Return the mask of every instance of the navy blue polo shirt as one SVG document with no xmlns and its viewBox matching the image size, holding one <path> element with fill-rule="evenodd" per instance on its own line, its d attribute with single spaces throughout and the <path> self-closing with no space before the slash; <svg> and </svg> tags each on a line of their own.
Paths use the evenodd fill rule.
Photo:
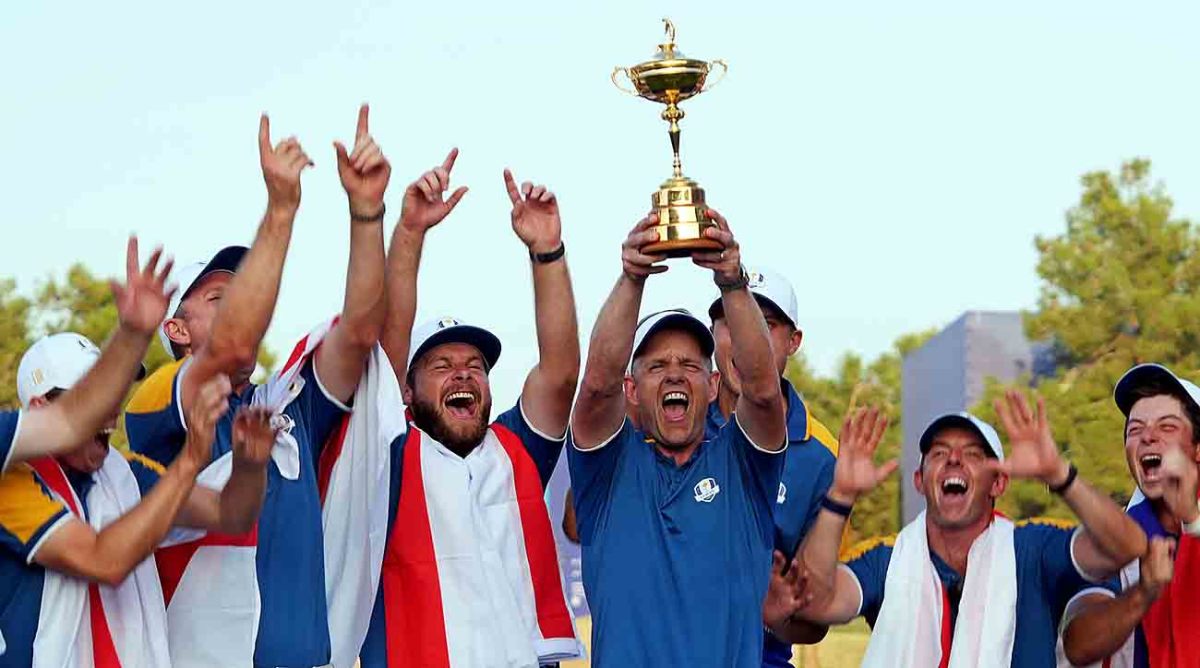
<svg viewBox="0 0 1200 668">
<path fill-rule="evenodd" d="M 21 413 L 16 411 L 0 411 L 0 473 L 5 470 L 15 442 L 20 421 L 20 417 Z"/>
<path fill-rule="evenodd" d="M 1075 531 L 1053 520 L 1027 520 L 1016 524 L 1014 535 L 1017 586 L 1016 623 L 1011 665 L 1015 668 L 1053 668 L 1057 665 L 1056 652 L 1059 622 L 1068 603 L 1074 596 L 1085 589 L 1095 587 L 1077 569 L 1071 552 Z M 894 539 L 872 540 L 873 545 L 848 561 L 847 565 L 859 583 L 863 594 L 859 612 L 873 629 L 883 603 L 887 571 L 893 549 Z M 945 588 L 961 588 L 964 579 L 931 550 L 931 560 Z"/>
<path fill-rule="evenodd" d="M 827 492 L 832 482 L 838 444 L 828 429 L 809 413 L 803 400 L 790 383 L 784 380 L 781 386 L 788 403 L 786 416 L 789 441 L 774 511 L 774 548 L 791 558 L 819 513 L 821 500 Z M 764 632 L 763 666 L 771 668 L 790 668 L 792 655 L 792 645 Z M 710 404 L 707 417 L 708 434 L 715 434 L 726 422 L 716 401 Z"/>
<path fill-rule="evenodd" d="M 759 449 L 748 438 L 735 417 L 696 448 L 691 458 L 681 466 L 659 453 L 651 440 L 628 421 L 602 446 L 585 452 L 576 448 L 569 434 L 568 460 L 582 550 L 583 579 L 592 613 L 592 650 L 594 667 L 681 666 L 724 668 L 760 668 L 762 649 L 761 610 L 769 576 L 774 530 L 773 518 L 784 455 Z"/>
</svg>

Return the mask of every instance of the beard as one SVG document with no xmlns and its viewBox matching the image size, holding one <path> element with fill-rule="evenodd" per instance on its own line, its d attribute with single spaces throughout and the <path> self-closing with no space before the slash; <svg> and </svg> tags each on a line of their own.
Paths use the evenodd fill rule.
<svg viewBox="0 0 1200 668">
<path fill-rule="evenodd" d="M 453 424 L 443 415 L 441 403 L 428 402 L 415 396 L 409 408 L 412 412 L 413 422 L 417 427 L 453 452 L 463 458 L 480 444 L 485 436 L 490 423 L 491 397 L 481 403 L 474 423 L 468 423 L 455 419 Z"/>
</svg>

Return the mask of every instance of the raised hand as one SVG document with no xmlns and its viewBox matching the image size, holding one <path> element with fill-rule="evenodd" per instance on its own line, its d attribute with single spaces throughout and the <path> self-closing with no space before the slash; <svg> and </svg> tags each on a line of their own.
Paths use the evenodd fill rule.
<svg viewBox="0 0 1200 668">
<path fill-rule="evenodd" d="M 1163 453 L 1161 468 L 1165 481 L 1163 500 L 1174 516 L 1185 523 L 1190 523 L 1200 517 L 1200 509 L 1197 502 L 1198 486 L 1198 475 L 1196 463 L 1188 458 L 1179 447 L 1172 446 Z"/>
<path fill-rule="evenodd" d="M 339 176 L 349 199 L 352 217 L 373 218 L 382 214 L 384 194 L 390 178 L 391 166 L 369 132 L 369 105 L 363 104 L 359 111 L 354 145 L 350 153 L 341 142 L 334 141 Z"/>
<path fill-rule="evenodd" d="M 717 226 L 705 229 L 705 237 L 721 244 L 723 249 L 716 251 L 696 252 L 692 257 L 693 262 L 700 267 L 713 271 L 714 281 L 718 286 L 735 284 L 742 280 L 743 269 L 740 257 L 740 247 L 733 235 L 725 218 L 710 208 L 706 213 Z"/>
<path fill-rule="evenodd" d="M 1148 601 L 1153 601 L 1158 598 L 1163 588 L 1172 581 L 1173 573 L 1175 543 L 1173 539 L 1162 537 L 1154 537 L 1150 541 L 1146 555 L 1141 558 L 1138 586 L 1145 594 Z"/>
<path fill-rule="evenodd" d="M 306 168 L 314 164 L 303 150 L 294 136 L 281 141 L 273 149 L 270 137 L 270 123 L 267 115 L 263 114 L 260 119 L 260 125 L 258 139 L 261 165 L 268 192 L 268 200 L 269 206 L 293 211 L 298 208 L 301 199 L 300 174 Z"/>
<path fill-rule="evenodd" d="M 466 186 L 457 188 L 447 199 L 443 196 L 449 187 L 451 174 L 459 149 L 453 148 L 441 165 L 423 174 L 406 188 L 400 223 L 408 229 L 422 233 L 440 223 L 457 205 L 468 190 Z"/>
<path fill-rule="evenodd" d="M 219 373 L 200 386 L 190 409 L 187 414 L 187 437 L 184 447 L 179 456 L 187 459 L 198 470 L 204 468 L 211 460 L 216 425 L 229 409 L 227 396 L 232 392 L 229 377 Z"/>
<path fill-rule="evenodd" d="M 1052 486 L 1062 483 L 1069 475 L 1069 466 L 1063 458 L 1052 436 L 1046 413 L 1044 399 L 1038 396 L 1036 412 L 1032 410 L 1023 394 L 1015 390 L 1007 390 L 1003 401 L 996 399 L 994 405 L 1009 441 L 1010 453 L 1004 462 L 995 463 L 994 468 L 1015 478 L 1037 479 Z"/>
<path fill-rule="evenodd" d="M 511 217 L 513 230 L 532 253 L 544 254 L 556 251 L 561 245 L 561 223 L 556 196 L 544 186 L 525 182 L 518 188 L 510 170 L 505 169 L 503 173 L 506 187 L 512 206 Z"/>
<path fill-rule="evenodd" d="M 258 467 L 265 466 L 270 459 L 273 446 L 276 440 L 277 430 L 271 425 L 271 412 L 262 407 L 242 407 L 234 417 L 231 434 L 232 438 L 233 456 L 236 463 Z"/>
<path fill-rule="evenodd" d="M 894 459 L 877 466 L 874 462 L 874 454 L 887 428 L 888 418 L 876 408 L 861 409 L 846 417 L 839 438 L 839 451 L 829 495 L 832 500 L 850 505 L 860 496 L 872 490 L 897 469 L 900 463 Z"/>
<path fill-rule="evenodd" d="M 667 271 L 668 267 L 659 263 L 666 259 L 664 255 L 654 255 L 642 253 L 642 248 L 649 244 L 659 240 L 659 233 L 652 228 L 658 224 L 659 217 L 657 213 L 652 212 L 636 224 L 622 244 L 622 266 L 624 275 L 636 283 L 643 283 L 648 276 Z"/>
<path fill-rule="evenodd" d="M 763 623 L 769 628 L 775 628 L 790 618 L 811 601 L 812 595 L 807 590 L 808 577 L 798 562 L 794 559 L 786 573 L 782 572 L 787 561 L 781 551 L 776 550 L 773 555 L 773 560 L 768 590 L 763 605 Z"/>
<path fill-rule="evenodd" d="M 137 236 L 131 236 L 127 243 L 126 266 L 126 279 L 123 285 L 115 281 L 110 281 L 110 288 L 113 294 L 120 325 L 130 331 L 147 336 L 153 334 L 164 320 L 169 303 L 177 287 L 173 285 L 168 286 L 166 282 L 173 266 L 173 260 L 169 258 L 164 262 L 160 272 L 157 267 L 163 252 L 161 247 L 156 248 L 143 268 L 139 271 L 139 253 Z"/>
</svg>

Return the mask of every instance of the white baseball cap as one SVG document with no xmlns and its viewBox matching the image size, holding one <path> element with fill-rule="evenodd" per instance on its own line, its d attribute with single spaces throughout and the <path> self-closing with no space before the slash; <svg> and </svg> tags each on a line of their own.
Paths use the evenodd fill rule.
<svg viewBox="0 0 1200 668">
<path fill-rule="evenodd" d="M 933 420 L 923 432 L 919 442 L 919 450 L 922 455 L 927 453 L 932 444 L 934 436 L 943 429 L 951 427 L 962 428 L 975 433 L 983 440 L 997 459 L 1003 461 L 1005 457 L 1000 439 L 995 429 L 989 424 L 967 412 L 956 412 L 943 415 Z"/>
<path fill-rule="evenodd" d="M 760 304 L 772 307 L 788 319 L 792 326 L 798 328 L 798 302 L 792 284 L 781 274 L 765 267 L 754 269 L 747 269 L 748 288 Z M 723 316 L 723 304 L 720 297 L 713 301 L 707 311 L 711 322 Z"/>
<path fill-rule="evenodd" d="M 483 328 L 467 324 L 456 318 L 449 316 L 426 321 L 414 328 L 410 344 L 408 367 L 411 370 L 416 359 L 436 346 L 448 343 L 464 343 L 476 347 L 483 355 L 489 371 L 494 367 L 501 353 L 501 344 L 499 339 L 491 332 Z"/>
<path fill-rule="evenodd" d="M 74 386 L 88 371 L 100 356 L 100 350 L 92 341 L 77 333 L 66 332 L 44 336 L 34 343 L 23 355 L 18 365 L 17 384 L 18 397 L 22 406 L 27 408 L 33 398 L 45 395 L 54 389 L 67 390 Z M 137 379 L 145 377 L 145 368 L 141 367 Z"/>
<path fill-rule="evenodd" d="M 660 311 L 648 315 L 640 320 L 635 331 L 630 363 L 632 369 L 632 362 L 640 353 L 645 341 L 657 332 L 669 329 L 683 330 L 693 334 L 698 339 L 703 354 L 710 358 L 716 346 L 711 332 L 705 324 L 685 309 L 679 308 Z"/>
<path fill-rule="evenodd" d="M 1189 398 L 1196 407 L 1200 407 L 1200 387 L 1190 381 L 1180 378 L 1165 366 L 1154 363 L 1138 364 L 1128 370 L 1117 383 L 1114 389 L 1114 399 L 1119 409 L 1128 417 L 1130 411 L 1138 399 L 1135 395 L 1135 390 L 1146 383 L 1158 381 L 1176 389 L 1183 395 Z"/>
<path fill-rule="evenodd" d="M 229 246 L 220 250 L 208 262 L 197 262 L 177 268 L 174 273 L 173 280 L 180 287 L 172 297 L 167 312 L 167 316 L 159 330 L 159 339 L 165 350 L 176 359 L 170 340 L 166 332 L 166 320 L 176 317 L 181 304 L 198 282 L 207 275 L 218 272 L 235 273 L 248 249 L 243 246 Z"/>
</svg>

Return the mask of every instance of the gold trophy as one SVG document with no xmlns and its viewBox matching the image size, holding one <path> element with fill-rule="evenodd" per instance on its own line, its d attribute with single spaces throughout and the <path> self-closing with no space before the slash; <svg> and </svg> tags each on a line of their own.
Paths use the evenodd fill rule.
<svg viewBox="0 0 1200 668">
<path fill-rule="evenodd" d="M 648 254 L 661 254 L 671 257 L 684 257 L 697 251 L 720 250 L 720 244 L 704 236 L 704 230 L 715 225 L 706 215 L 705 191 L 694 181 L 683 175 L 679 151 L 680 143 L 679 121 L 686 115 L 678 106 L 680 102 L 712 88 L 727 72 L 727 65 L 723 60 L 705 61 L 686 58 L 675 46 L 675 27 L 669 19 L 663 18 L 666 36 L 653 59 L 630 67 L 616 67 L 611 76 L 614 85 L 624 92 L 667 105 L 661 116 L 669 125 L 669 135 L 673 152 L 673 176 L 664 182 L 652 196 L 652 206 L 659 216 L 659 224 L 655 227 L 660 241 L 648 245 L 642 251 Z M 718 64 L 722 69 L 721 76 L 705 87 L 708 74 Z M 634 89 L 623 87 L 616 76 L 622 72 L 633 85 Z"/>
</svg>

